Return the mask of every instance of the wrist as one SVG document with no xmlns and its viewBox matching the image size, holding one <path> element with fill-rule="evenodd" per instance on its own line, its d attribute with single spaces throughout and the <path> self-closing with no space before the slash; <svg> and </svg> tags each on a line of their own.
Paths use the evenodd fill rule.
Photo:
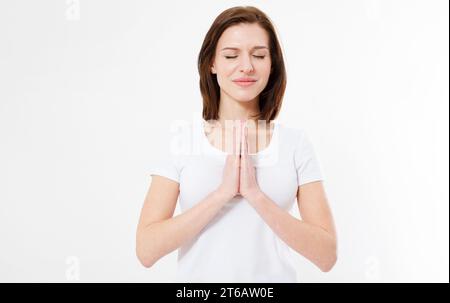
<svg viewBox="0 0 450 303">
<path fill-rule="evenodd" d="M 249 191 L 245 194 L 245 198 L 250 202 L 254 202 L 258 200 L 258 199 L 262 197 L 263 193 L 259 188 L 257 188 Z"/>
<path fill-rule="evenodd" d="M 220 187 L 214 191 L 217 197 L 222 200 L 226 201 L 226 202 L 230 200 L 234 197 L 234 195 L 227 192 Z"/>
</svg>

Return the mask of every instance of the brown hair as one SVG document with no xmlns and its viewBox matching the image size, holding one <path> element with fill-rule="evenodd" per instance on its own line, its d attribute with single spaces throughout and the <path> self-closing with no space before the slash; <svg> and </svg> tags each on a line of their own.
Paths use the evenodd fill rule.
<svg viewBox="0 0 450 303">
<path fill-rule="evenodd" d="M 282 51 L 277 38 L 275 30 L 269 18 L 261 11 L 255 7 L 251 6 L 236 6 L 228 9 L 224 11 L 216 18 L 205 36 L 198 58 L 198 69 L 200 76 L 200 89 L 203 100 L 203 111 L 202 115 L 204 120 L 217 120 L 219 112 L 220 92 L 220 88 L 217 81 L 216 75 L 211 73 L 211 67 L 215 54 L 218 41 L 223 32 L 229 27 L 241 23 L 246 23 L 251 24 L 256 23 L 267 31 L 269 38 L 269 47 L 272 67 L 268 82 L 266 86 L 259 96 L 259 105 L 260 113 L 252 118 L 259 120 L 265 120 L 267 123 L 276 118 L 281 107 L 286 85 L 286 74 Z"/>
</svg>

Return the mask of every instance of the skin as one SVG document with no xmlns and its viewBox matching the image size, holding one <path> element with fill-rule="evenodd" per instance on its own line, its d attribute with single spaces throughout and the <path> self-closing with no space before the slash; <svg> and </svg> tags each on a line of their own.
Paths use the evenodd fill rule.
<svg viewBox="0 0 450 303">
<path fill-rule="evenodd" d="M 173 217 L 179 192 L 179 183 L 161 176 L 154 176 L 142 209 L 136 235 L 136 253 L 138 258 L 145 267 L 149 267 L 162 257 L 176 249 L 196 236 L 214 217 L 227 202 L 237 195 L 242 195 L 268 225 L 286 244 L 313 263 L 324 272 L 331 270 L 337 259 L 337 239 L 333 219 L 322 181 L 311 182 L 298 187 L 297 199 L 301 220 L 280 208 L 277 204 L 265 195 L 258 185 L 252 160 L 249 156 L 250 148 L 259 136 L 258 128 L 252 128 L 250 115 L 258 112 L 258 96 L 267 83 L 271 68 L 269 49 L 254 50 L 253 46 L 268 46 L 268 34 L 256 24 L 240 24 L 228 28 L 219 39 L 211 72 L 216 73 L 221 92 L 218 123 L 212 127 L 223 135 L 232 134 L 234 139 L 231 153 L 227 156 L 220 186 L 186 212 Z M 255 78 L 257 82 L 250 87 L 242 88 L 236 85 L 232 80 L 243 76 Z M 220 52 L 225 47 L 234 47 L 238 50 Z M 227 126 L 226 120 L 243 122 Z M 264 128 L 260 130 L 271 134 L 271 128 Z M 237 56 L 227 60 L 226 56 Z M 264 59 L 254 57 L 265 55 Z"/>
<path fill-rule="evenodd" d="M 214 61 L 211 68 L 211 72 L 217 76 L 217 80 L 220 88 L 219 122 L 223 125 L 225 120 L 247 120 L 250 115 L 259 112 L 258 102 L 260 94 L 266 86 L 270 75 L 271 65 L 268 34 L 259 26 L 255 24 L 240 24 L 228 28 L 224 31 L 217 44 Z M 231 81 L 241 77 L 250 77 L 257 80 L 256 83 L 249 87 L 241 87 Z M 267 48 L 261 49 L 251 49 L 256 46 L 262 46 Z M 225 48 L 238 48 L 235 50 L 227 49 L 223 50 Z"/>
<path fill-rule="evenodd" d="M 269 37 L 266 31 L 256 24 L 239 24 L 234 26 L 227 28 L 219 39 L 211 69 L 211 73 L 216 75 L 220 90 L 219 119 L 216 124 L 207 126 L 213 130 L 209 135 L 211 144 L 229 153 L 236 153 L 239 142 L 235 134 L 240 127 L 233 122 L 244 120 L 247 127 L 249 153 L 253 154 L 265 148 L 269 143 L 273 130 L 273 125 L 269 125 L 262 121 L 257 121 L 249 117 L 259 112 L 259 96 L 266 86 L 268 82 L 271 70 L 271 60 L 269 46 Z M 241 87 L 232 81 L 242 77 L 249 77 L 258 81 L 249 87 Z"/>
</svg>

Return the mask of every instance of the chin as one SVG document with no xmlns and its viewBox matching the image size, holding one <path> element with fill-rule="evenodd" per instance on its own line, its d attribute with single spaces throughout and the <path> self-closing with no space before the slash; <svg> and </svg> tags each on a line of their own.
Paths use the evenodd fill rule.
<svg viewBox="0 0 450 303">
<path fill-rule="evenodd" d="M 245 99 L 239 98 L 234 99 L 238 101 L 238 102 L 245 103 L 246 103 L 250 102 L 255 99 L 253 98 Z"/>
<path fill-rule="evenodd" d="M 249 102 L 255 99 L 258 95 L 259 94 L 237 94 L 233 96 L 234 99 L 240 102 Z"/>
</svg>

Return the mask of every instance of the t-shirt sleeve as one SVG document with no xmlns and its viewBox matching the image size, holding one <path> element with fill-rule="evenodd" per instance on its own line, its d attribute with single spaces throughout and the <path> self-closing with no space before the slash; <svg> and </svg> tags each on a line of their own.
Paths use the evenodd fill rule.
<svg viewBox="0 0 450 303">
<path fill-rule="evenodd" d="M 170 179 L 179 183 L 180 181 L 180 172 L 178 163 L 178 159 L 169 154 L 167 154 L 162 157 L 158 159 L 157 163 L 151 166 L 150 171 L 150 175 L 152 176 L 157 175 L 165 177 Z"/>
<path fill-rule="evenodd" d="M 307 135 L 304 130 L 300 130 L 300 137 L 297 142 L 295 149 L 294 156 L 294 160 L 296 168 L 297 174 L 297 183 L 299 186 L 308 183 L 315 181 L 323 180 L 323 176 L 321 168 L 318 157 L 317 157 L 312 143 Z"/>
<path fill-rule="evenodd" d="M 180 156 L 171 151 L 168 145 L 162 152 L 163 155 L 157 156 L 153 159 L 153 163 L 150 167 L 150 175 L 152 176 L 157 175 L 165 177 L 177 182 L 180 183 Z"/>
</svg>

